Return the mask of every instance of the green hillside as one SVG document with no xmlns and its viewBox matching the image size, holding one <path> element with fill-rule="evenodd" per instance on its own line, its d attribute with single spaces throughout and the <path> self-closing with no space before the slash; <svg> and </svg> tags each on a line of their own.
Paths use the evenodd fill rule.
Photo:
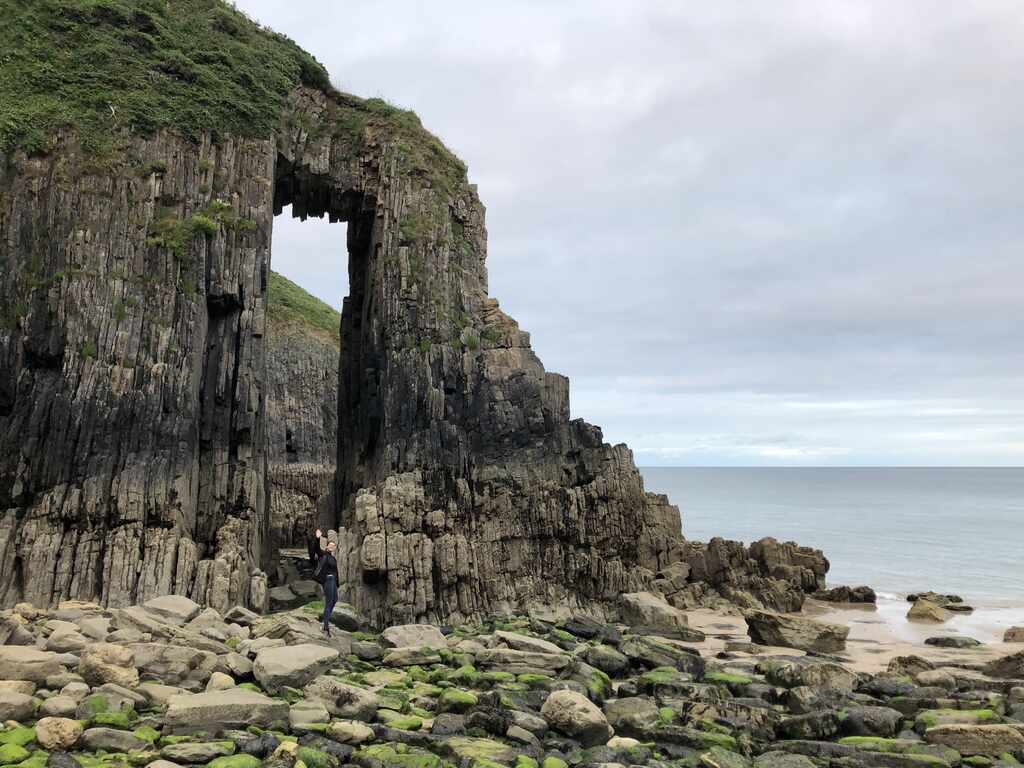
<svg viewBox="0 0 1024 768">
<path fill-rule="evenodd" d="M 261 26 L 221 0 L 3 0 L 0 11 L 0 155 L 21 147 L 32 154 L 48 152 L 56 129 L 74 128 L 84 148 L 96 157 L 117 156 L 117 135 L 125 131 L 144 135 L 166 127 L 194 137 L 206 131 L 219 135 L 266 137 L 278 125 L 287 95 L 300 83 L 324 91 L 329 97 L 330 131 L 358 146 L 372 133 L 395 141 L 408 168 L 420 171 L 435 186 L 450 191 L 465 181 L 465 166 L 424 128 L 415 113 L 394 107 L 380 99 L 362 99 L 335 91 L 323 66 L 288 38 Z"/>
<path fill-rule="evenodd" d="M 340 339 L 340 314 L 331 306 L 310 294 L 295 283 L 278 273 L 271 271 L 269 276 L 268 291 L 268 315 L 273 322 L 298 323 L 307 327 L 318 335 L 327 337 L 336 342 Z"/>
</svg>

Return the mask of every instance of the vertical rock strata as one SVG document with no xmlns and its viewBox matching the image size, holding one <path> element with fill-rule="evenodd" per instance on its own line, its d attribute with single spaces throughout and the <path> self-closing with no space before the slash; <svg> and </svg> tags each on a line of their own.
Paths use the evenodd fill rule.
<svg viewBox="0 0 1024 768">
<path fill-rule="evenodd" d="M 274 374 L 267 364 L 267 294 L 272 216 L 291 203 L 295 215 L 347 220 L 350 294 L 343 307 L 335 517 L 341 525 L 352 599 L 372 620 L 467 619 L 502 607 L 556 601 L 588 606 L 647 584 L 680 538 L 679 512 L 662 497 L 646 493 L 627 447 L 604 445 L 599 429 L 568 417 L 568 380 L 545 371 L 524 333 L 487 294 L 484 211 L 473 189 L 428 133 L 418 145 L 343 120 L 352 114 L 317 90 L 295 90 L 274 137 L 264 140 L 224 136 L 191 140 L 163 131 L 148 138 L 121 135 L 116 160 L 100 166 L 77 150 L 73 134 L 63 135 L 45 157 L 14 153 L 0 171 L 0 257 L 4 314 L 0 346 L 0 602 L 48 605 L 65 598 L 95 599 L 117 606 L 167 593 L 184 594 L 223 610 L 236 602 L 263 607 L 272 528 L 268 497 L 281 440 L 267 432 L 273 424 Z"/>
</svg>

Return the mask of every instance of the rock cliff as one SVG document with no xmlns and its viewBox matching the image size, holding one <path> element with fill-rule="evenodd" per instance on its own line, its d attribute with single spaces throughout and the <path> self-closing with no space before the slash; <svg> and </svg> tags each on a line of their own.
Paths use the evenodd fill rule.
<svg viewBox="0 0 1024 768">
<path fill-rule="evenodd" d="M 85 599 L 118 606 L 176 592 L 223 611 L 236 603 L 265 608 L 272 548 L 289 535 L 268 499 L 281 485 L 281 437 L 274 413 L 284 391 L 274 379 L 272 336 L 281 330 L 268 317 L 273 217 L 282 210 L 346 221 L 350 294 L 342 311 L 336 477 L 327 516 L 340 528 L 350 600 L 371 622 L 472 619 L 510 606 L 559 603 L 602 611 L 618 593 L 641 590 L 683 554 L 679 512 L 665 497 L 647 493 L 627 447 L 604 444 L 599 428 L 570 418 L 568 379 L 545 370 L 523 332 L 487 292 L 485 211 L 460 162 L 407 111 L 336 92 L 310 56 L 220 2 L 144 3 L 47 1 L 17 7 L 0 43 L 9 54 L 0 93 L 8 118 L 0 123 L 0 300 L 0 604 Z M 328 451 L 330 416 L 306 411 L 325 396 L 317 382 L 310 385 L 291 439 L 296 459 Z M 308 513 L 324 496 L 322 475 L 284 480 Z M 288 416 L 285 412 L 284 463 L 289 465 Z M 49 50 L 64 57 L 43 68 Z"/>
</svg>

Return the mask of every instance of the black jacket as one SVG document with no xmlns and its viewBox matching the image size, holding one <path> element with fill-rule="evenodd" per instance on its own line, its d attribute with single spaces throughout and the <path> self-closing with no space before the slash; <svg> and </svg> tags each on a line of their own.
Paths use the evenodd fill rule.
<svg viewBox="0 0 1024 768">
<path fill-rule="evenodd" d="M 314 535 L 309 538 L 308 543 L 308 550 L 310 563 L 314 570 L 314 578 L 319 582 L 323 583 L 329 575 L 333 575 L 336 583 L 340 582 L 338 571 L 337 559 L 329 552 L 323 550 L 320 546 L 319 538 Z"/>
</svg>

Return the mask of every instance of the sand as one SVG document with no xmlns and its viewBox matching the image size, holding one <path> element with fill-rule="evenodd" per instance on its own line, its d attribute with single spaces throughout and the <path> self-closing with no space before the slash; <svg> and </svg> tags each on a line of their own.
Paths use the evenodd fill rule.
<svg viewBox="0 0 1024 768">
<path fill-rule="evenodd" d="M 910 604 L 904 600 L 880 598 L 878 606 L 830 604 L 812 600 L 806 602 L 802 616 L 850 627 L 846 651 L 842 656 L 847 667 L 856 671 L 871 673 L 884 671 L 892 657 L 913 654 L 930 660 L 940 665 L 957 664 L 977 664 L 1023 650 L 1024 643 L 1004 643 L 1001 639 L 1007 626 L 1024 626 L 1024 607 L 977 608 L 973 614 L 956 615 L 944 623 L 910 622 L 905 616 Z M 702 655 L 711 657 L 724 650 L 727 642 L 750 642 L 742 615 L 702 609 L 687 612 L 690 626 L 703 631 L 708 637 L 702 644 L 688 644 L 700 649 Z M 926 638 L 941 635 L 954 635 L 971 637 L 982 642 L 981 646 L 965 649 L 948 649 L 925 645 Z M 752 658 L 781 655 L 804 655 L 799 651 L 787 648 L 759 647 Z"/>
</svg>

